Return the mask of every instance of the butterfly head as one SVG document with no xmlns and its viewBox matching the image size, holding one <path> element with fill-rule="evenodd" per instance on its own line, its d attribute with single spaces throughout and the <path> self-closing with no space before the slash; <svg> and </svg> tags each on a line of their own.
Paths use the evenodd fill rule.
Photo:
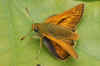
<svg viewBox="0 0 100 66">
<path fill-rule="evenodd" d="M 36 24 L 32 24 L 32 30 L 36 32 L 39 32 L 39 25 L 41 24 L 37 23 Z"/>
</svg>

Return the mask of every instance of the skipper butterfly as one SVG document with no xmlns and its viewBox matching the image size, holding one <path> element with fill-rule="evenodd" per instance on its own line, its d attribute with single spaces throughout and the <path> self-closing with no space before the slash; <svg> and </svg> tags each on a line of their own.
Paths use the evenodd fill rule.
<svg viewBox="0 0 100 66">
<path fill-rule="evenodd" d="M 67 11 L 66 11 L 63 13 L 52 16 L 51 16 L 42 23 L 32 24 L 32 30 L 38 33 L 41 39 L 44 43 L 44 44 L 55 57 L 59 59 L 64 60 L 69 56 L 71 56 L 76 59 L 78 58 L 78 55 L 74 49 L 74 48 L 76 41 L 77 39 L 78 41 L 79 36 L 76 31 L 77 29 L 77 25 L 79 24 L 80 18 L 81 18 L 83 14 L 84 4 L 80 4 L 76 6 L 75 7 Z"/>
</svg>

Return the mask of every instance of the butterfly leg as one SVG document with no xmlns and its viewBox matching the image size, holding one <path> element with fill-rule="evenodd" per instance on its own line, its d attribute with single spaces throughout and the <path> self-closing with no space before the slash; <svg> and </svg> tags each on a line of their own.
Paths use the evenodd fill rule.
<svg viewBox="0 0 100 66">
<path fill-rule="evenodd" d="M 40 38 L 40 47 L 38 53 L 39 56 L 40 54 L 40 53 L 42 46 L 42 38 Z"/>
<path fill-rule="evenodd" d="M 41 50 L 43 43 L 42 45 L 42 40 L 43 36 L 41 37 L 40 38 L 40 44 L 39 55 Z"/>
<path fill-rule="evenodd" d="M 40 47 L 41 49 L 43 44 L 42 43 L 42 39 L 45 37 L 42 35 L 40 35 Z"/>
<path fill-rule="evenodd" d="M 42 38 L 44 37 L 40 37 L 40 49 L 39 47 L 38 53 L 36 59 L 39 60 L 41 50 L 42 46 Z"/>
<path fill-rule="evenodd" d="M 40 39 L 40 48 L 42 48 L 42 36 Z"/>
</svg>

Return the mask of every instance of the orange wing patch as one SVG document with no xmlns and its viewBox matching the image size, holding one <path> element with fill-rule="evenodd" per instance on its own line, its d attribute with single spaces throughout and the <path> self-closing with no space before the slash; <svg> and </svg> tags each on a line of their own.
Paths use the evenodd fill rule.
<svg viewBox="0 0 100 66">
<path fill-rule="evenodd" d="M 59 14 L 55 16 L 53 16 L 49 18 L 44 22 L 49 23 L 59 24 L 63 27 L 75 28 L 77 24 L 78 24 L 81 17 L 83 13 L 84 8 L 84 4 L 81 4 L 69 10 L 64 12 L 64 13 Z"/>
</svg>

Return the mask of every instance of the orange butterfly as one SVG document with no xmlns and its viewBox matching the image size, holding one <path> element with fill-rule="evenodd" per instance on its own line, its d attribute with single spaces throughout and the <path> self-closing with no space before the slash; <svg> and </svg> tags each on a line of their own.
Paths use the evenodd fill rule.
<svg viewBox="0 0 100 66">
<path fill-rule="evenodd" d="M 64 12 L 64 13 L 59 14 L 49 17 L 44 23 L 32 24 L 32 29 L 39 34 L 39 35 L 42 39 L 44 43 L 44 44 L 55 57 L 59 59 L 64 60 L 69 56 L 71 56 L 76 59 L 77 57 L 78 59 L 78 55 L 74 49 L 74 47 L 76 40 L 78 40 L 79 37 L 76 31 L 77 27 L 77 23 L 78 24 L 83 13 L 84 5 L 85 4 L 80 4 L 75 7 L 69 10 Z"/>
</svg>

